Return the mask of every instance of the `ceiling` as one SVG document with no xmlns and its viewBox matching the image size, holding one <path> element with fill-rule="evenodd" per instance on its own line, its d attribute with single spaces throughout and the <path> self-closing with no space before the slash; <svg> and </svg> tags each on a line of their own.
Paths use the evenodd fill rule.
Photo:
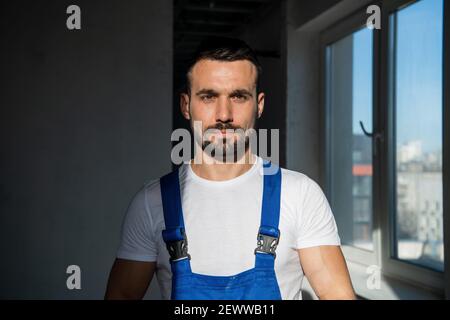
<svg viewBox="0 0 450 320">
<path fill-rule="evenodd" d="M 174 0 L 174 57 L 175 79 L 181 70 L 184 70 L 185 65 L 190 56 L 204 37 L 211 36 L 235 36 L 241 33 L 247 25 L 267 14 L 274 6 L 280 2 L 279 0 L 178 0 Z"/>
</svg>

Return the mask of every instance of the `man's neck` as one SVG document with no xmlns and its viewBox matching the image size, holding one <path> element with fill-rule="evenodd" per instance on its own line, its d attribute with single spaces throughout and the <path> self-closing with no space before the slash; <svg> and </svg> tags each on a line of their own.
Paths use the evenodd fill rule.
<svg viewBox="0 0 450 320">
<path fill-rule="evenodd" d="M 244 155 L 242 159 L 236 163 L 224 163 L 211 159 L 207 159 L 211 161 L 204 161 L 206 156 L 202 151 L 203 161 L 200 163 L 190 162 L 190 165 L 195 174 L 202 178 L 214 181 L 220 181 L 229 180 L 237 177 L 243 174 L 249 170 L 253 165 L 256 161 L 257 157 L 253 154 L 247 150 Z"/>
</svg>

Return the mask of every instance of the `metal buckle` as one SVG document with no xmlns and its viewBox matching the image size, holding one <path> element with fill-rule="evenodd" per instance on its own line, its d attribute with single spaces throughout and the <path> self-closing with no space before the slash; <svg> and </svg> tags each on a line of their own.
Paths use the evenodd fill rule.
<svg viewBox="0 0 450 320">
<path fill-rule="evenodd" d="M 191 259 L 190 255 L 188 253 L 188 245 L 186 236 L 184 230 L 182 230 L 183 240 L 173 241 L 166 243 L 166 247 L 167 247 L 170 257 L 170 261 L 176 261 L 184 259 Z"/>
<path fill-rule="evenodd" d="M 264 234 L 260 233 L 259 231 L 257 238 L 257 247 L 255 250 L 255 254 L 258 252 L 268 254 L 272 254 L 275 259 L 276 255 L 276 249 L 279 242 L 279 237 L 275 237 Z"/>
</svg>

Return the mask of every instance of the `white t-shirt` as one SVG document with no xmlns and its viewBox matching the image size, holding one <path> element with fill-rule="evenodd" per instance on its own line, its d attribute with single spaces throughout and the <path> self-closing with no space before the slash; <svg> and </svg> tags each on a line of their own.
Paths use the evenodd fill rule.
<svg viewBox="0 0 450 320">
<path fill-rule="evenodd" d="M 181 165 L 179 175 L 182 205 L 192 272 L 209 275 L 224 276 L 234 275 L 254 267 L 255 259 L 254 250 L 261 217 L 263 183 L 262 158 L 258 157 L 256 163 L 242 175 L 226 181 L 213 181 L 202 178 L 195 174 L 188 163 Z M 304 174 L 282 168 L 282 179 L 279 227 L 280 237 L 276 251 L 275 272 L 283 299 L 301 299 L 301 288 L 304 275 L 299 260 L 297 249 L 324 245 L 340 245 L 340 240 L 334 218 L 328 203 L 320 187 Z M 122 227 L 122 240 L 116 256 L 122 259 L 141 261 L 157 261 L 156 275 L 161 289 L 163 299 L 170 299 L 171 287 L 171 271 L 168 252 L 162 237 L 162 232 L 165 228 L 159 179 L 149 182 L 135 195 L 128 208 Z"/>
</svg>

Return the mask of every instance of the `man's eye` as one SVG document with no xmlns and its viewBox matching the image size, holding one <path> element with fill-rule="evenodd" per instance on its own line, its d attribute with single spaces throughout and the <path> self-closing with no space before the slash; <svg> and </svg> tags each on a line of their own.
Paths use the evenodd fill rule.
<svg viewBox="0 0 450 320">
<path fill-rule="evenodd" d="M 201 96 L 201 100 L 205 102 L 209 102 L 213 100 L 214 98 L 214 96 L 212 95 L 203 95 L 205 96 Z"/>
<path fill-rule="evenodd" d="M 233 98 L 238 101 L 241 102 L 248 100 L 248 97 L 245 95 L 235 95 Z"/>
</svg>

